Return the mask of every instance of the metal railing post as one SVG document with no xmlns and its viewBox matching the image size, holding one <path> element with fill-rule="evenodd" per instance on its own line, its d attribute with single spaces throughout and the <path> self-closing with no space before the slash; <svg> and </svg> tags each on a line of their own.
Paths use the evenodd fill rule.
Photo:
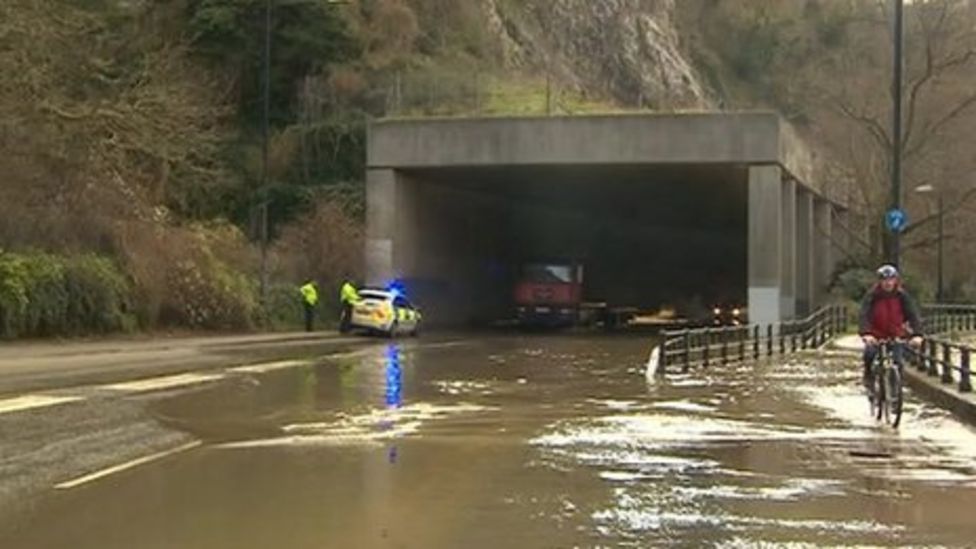
<svg viewBox="0 0 976 549">
<path fill-rule="evenodd" d="M 739 341 L 739 358 L 740 362 L 745 362 L 746 358 L 746 343 L 748 336 L 748 327 L 740 327 L 737 332 Z"/>
<path fill-rule="evenodd" d="M 933 341 L 929 348 L 928 366 L 926 372 L 928 376 L 933 377 L 938 376 L 937 364 L 938 360 L 937 358 L 938 354 L 937 343 Z"/>
<path fill-rule="evenodd" d="M 942 356 L 943 360 L 942 365 L 941 377 L 940 381 L 944 384 L 949 384 L 953 382 L 952 369 L 952 365 L 951 361 L 952 357 L 952 348 L 950 344 L 944 342 L 942 352 Z"/>
<path fill-rule="evenodd" d="M 710 355 L 711 333 L 711 329 L 705 328 L 703 335 L 703 367 L 707 368 L 710 364 L 709 355 Z"/>
<path fill-rule="evenodd" d="M 959 386 L 959 392 L 971 392 L 972 390 L 970 375 L 971 374 L 970 367 L 970 349 L 967 347 L 961 347 L 960 379 Z"/>
<path fill-rule="evenodd" d="M 753 350 L 754 360 L 759 360 L 760 356 L 760 328 L 758 324 L 754 326 L 753 333 L 754 340 L 753 343 Z"/>
<path fill-rule="evenodd" d="M 921 372 L 925 372 L 927 368 L 926 365 L 926 358 L 928 351 L 929 347 L 932 345 L 931 341 L 926 339 L 927 340 L 923 340 L 922 345 L 919 350 L 915 357 L 915 368 Z"/>
<path fill-rule="evenodd" d="M 682 372 L 686 373 L 690 370 L 691 354 L 691 341 L 692 335 L 691 331 L 686 331 L 683 340 L 683 359 Z"/>
<path fill-rule="evenodd" d="M 726 365 L 728 361 L 727 357 L 728 353 L 728 329 L 724 327 L 719 331 L 721 342 L 720 352 L 721 354 L 721 365 Z"/>
<path fill-rule="evenodd" d="M 767 356 L 773 356 L 774 336 L 774 332 L 773 325 L 771 324 L 767 326 L 767 338 L 766 342 L 767 352 Z"/>
</svg>

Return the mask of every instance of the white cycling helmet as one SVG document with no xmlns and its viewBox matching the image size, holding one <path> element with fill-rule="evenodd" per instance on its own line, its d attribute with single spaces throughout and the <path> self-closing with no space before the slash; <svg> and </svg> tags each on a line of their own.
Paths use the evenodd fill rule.
<svg viewBox="0 0 976 549">
<path fill-rule="evenodd" d="M 882 279 L 899 278 L 899 273 L 896 267 L 890 264 L 886 264 L 878 268 L 876 272 L 879 278 Z"/>
</svg>

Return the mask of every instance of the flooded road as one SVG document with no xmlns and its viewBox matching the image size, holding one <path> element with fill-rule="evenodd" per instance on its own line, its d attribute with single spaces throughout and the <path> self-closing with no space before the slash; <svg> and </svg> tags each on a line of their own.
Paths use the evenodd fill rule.
<svg viewBox="0 0 976 549">
<path fill-rule="evenodd" d="M 150 453 L 145 460 L 42 492 L 24 518 L 0 524 L 0 546 L 7 548 L 281 548 L 762 546 L 972 546 L 976 541 L 976 431 L 910 398 L 900 433 L 877 427 L 870 419 L 850 358 L 796 357 L 791 363 L 720 367 L 646 383 L 643 364 L 651 347 L 647 337 L 502 337 L 441 343 L 393 342 L 314 362 L 251 368 L 153 398 L 131 397 L 123 400 L 173 439 L 170 450 Z"/>
</svg>

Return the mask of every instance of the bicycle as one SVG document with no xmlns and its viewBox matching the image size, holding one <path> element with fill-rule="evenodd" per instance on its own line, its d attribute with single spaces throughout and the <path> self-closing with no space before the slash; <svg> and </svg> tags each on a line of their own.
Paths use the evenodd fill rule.
<svg viewBox="0 0 976 549">
<path fill-rule="evenodd" d="M 903 398 L 903 379 L 904 357 L 906 344 L 902 340 L 890 340 L 879 341 L 879 352 L 871 366 L 872 381 L 868 393 L 872 416 L 878 421 L 883 420 L 893 428 L 898 428 L 902 414 Z"/>
</svg>

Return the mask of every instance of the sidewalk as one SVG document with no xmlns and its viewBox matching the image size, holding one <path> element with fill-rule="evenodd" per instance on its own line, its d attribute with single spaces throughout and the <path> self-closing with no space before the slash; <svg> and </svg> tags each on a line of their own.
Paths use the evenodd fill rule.
<svg viewBox="0 0 976 549">
<path fill-rule="evenodd" d="M 332 331 L 307 333 L 301 332 L 221 336 L 162 337 L 130 340 L 126 339 L 83 342 L 26 342 L 0 343 L 0 394 L 29 389 L 62 387 L 85 383 L 98 383 L 128 378 L 183 372 L 272 359 L 319 355 L 369 343 L 369 338 L 343 337 Z"/>
<path fill-rule="evenodd" d="M 906 364 L 905 370 L 905 383 L 918 395 L 935 404 L 952 412 L 962 419 L 976 425 L 976 393 L 962 393 L 958 391 L 958 374 L 954 374 L 955 381 L 951 384 L 942 384 L 939 377 L 932 377 Z M 855 335 L 837 337 L 829 347 L 845 351 L 860 353 L 863 349 L 863 344 L 859 336 Z"/>
</svg>

